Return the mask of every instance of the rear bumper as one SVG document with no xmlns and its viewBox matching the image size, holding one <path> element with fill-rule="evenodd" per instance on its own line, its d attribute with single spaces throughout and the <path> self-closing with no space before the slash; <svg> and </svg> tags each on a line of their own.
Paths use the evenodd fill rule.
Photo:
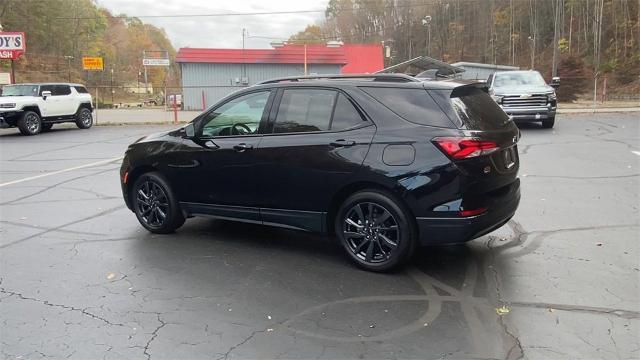
<svg viewBox="0 0 640 360">
<path fill-rule="evenodd" d="M 516 179 L 511 186 L 510 190 L 501 197 L 493 199 L 486 213 L 476 216 L 455 218 L 451 217 L 445 218 L 440 218 L 436 217 L 432 218 L 420 217 L 416 218 L 419 232 L 421 245 L 437 245 L 463 243 L 484 235 L 502 226 L 512 218 L 520 202 L 520 180 Z"/>
<path fill-rule="evenodd" d="M 538 121 L 556 116 L 556 106 L 525 107 L 503 107 L 501 106 L 504 112 L 510 116 L 514 120 L 534 121 Z"/>
</svg>

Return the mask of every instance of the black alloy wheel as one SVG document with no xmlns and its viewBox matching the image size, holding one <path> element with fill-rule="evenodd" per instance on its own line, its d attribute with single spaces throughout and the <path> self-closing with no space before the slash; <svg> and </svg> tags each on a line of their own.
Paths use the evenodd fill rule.
<svg viewBox="0 0 640 360">
<path fill-rule="evenodd" d="M 90 110 L 86 108 L 80 108 L 76 116 L 76 126 L 82 129 L 86 129 L 90 128 L 93 124 L 93 119 L 91 110 Z"/>
<path fill-rule="evenodd" d="M 388 260 L 397 248 L 400 237 L 400 231 L 397 221 L 390 212 L 381 205 L 370 202 L 362 202 L 354 205 L 347 213 L 343 225 L 343 236 L 352 252 L 360 259 L 370 263 L 378 263 Z"/>
<path fill-rule="evenodd" d="M 168 233 L 172 232 L 184 223 L 184 218 L 165 180 L 158 173 L 149 173 L 141 176 L 135 183 L 132 195 L 134 211 L 140 223 L 148 230 L 155 233 Z"/>
<path fill-rule="evenodd" d="M 555 123 L 555 116 L 542 120 L 542 128 L 549 129 L 553 128 Z"/>
<path fill-rule="evenodd" d="M 20 131 L 23 135 L 35 135 L 41 132 L 42 128 L 42 123 L 40 117 L 36 112 L 32 111 L 26 111 L 23 115 L 18 122 L 18 127 Z"/>
<path fill-rule="evenodd" d="M 383 193 L 375 191 L 358 192 L 346 200 L 338 214 L 336 221 L 336 232 L 349 256 L 360 266 L 369 270 L 384 271 L 399 265 L 406 261 L 413 251 L 415 232 L 406 211 L 389 196 Z"/>
</svg>

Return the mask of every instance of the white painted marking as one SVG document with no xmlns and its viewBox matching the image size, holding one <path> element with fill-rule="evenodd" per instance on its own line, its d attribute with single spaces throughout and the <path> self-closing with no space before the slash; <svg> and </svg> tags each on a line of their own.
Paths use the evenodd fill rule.
<svg viewBox="0 0 640 360">
<path fill-rule="evenodd" d="M 639 156 L 640 156 L 640 151 L 630 151 L 633 153 Z"/>
<path fill-rule="evenodd" d="M 76 170 L 96 166 L 106 164 L 115 161 L 123 159 L 123 156 L 99 161 L 87 164 L 69 168 L 56 171 L 50 172 L 43 174 L 25 178 L 12 181 L 0 184 L 0 187 L 2 187 L 15 184 L 33 180 L 45 177 L 59 174 Z"/>
</svg>

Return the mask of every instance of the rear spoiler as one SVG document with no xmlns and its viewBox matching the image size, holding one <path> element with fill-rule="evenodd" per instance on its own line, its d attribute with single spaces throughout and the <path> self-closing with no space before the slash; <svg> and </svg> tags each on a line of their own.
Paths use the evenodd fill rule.
<svg viewBox="0 0 640 360">
<path fill-rule="evenodd" d="M 451 97 L 459 97 L 469 93 L 471 90 L 478 89 L 484 92 L 488 93 L 488 86 L 486 82 L 472 81 L 458 81 L 462 84 L 456 87 L 452 90 Z"/>
</svg>

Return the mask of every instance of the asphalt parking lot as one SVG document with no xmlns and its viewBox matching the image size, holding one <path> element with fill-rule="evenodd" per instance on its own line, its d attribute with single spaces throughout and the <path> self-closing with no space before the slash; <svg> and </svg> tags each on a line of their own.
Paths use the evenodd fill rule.
<svg viewBox="0 0 640 360">
<path fill-rule="evenodd" d="M 207 219 L 191 219 L 175 234 L 163 236 L 148 234 L 122 202 L 118 177 L 119 159 L 128 144 L 146 134 L 168 128 L 161 126 L 98 126 L 88 130 L 60 126 L 51 132 L 32 137 L 21 137 L 16 129 L 0 130 L 0 349 L 3 358 L 140 359 L 228 359 L 244 358 L 349 359 L 496 359 L 640 358 L 640 273 L 639 228 L 640 114 L 619 114 L 575 114 L 559 116 L 553 131 L 526 125 L 520 145 L 522 202 L 514 219 L 498 231 L 461 246 L 423 249 L 405 270 L 390 274 L 375 274 L 356 269 L 332 241 L 307 233 Z"/>
</svg>

